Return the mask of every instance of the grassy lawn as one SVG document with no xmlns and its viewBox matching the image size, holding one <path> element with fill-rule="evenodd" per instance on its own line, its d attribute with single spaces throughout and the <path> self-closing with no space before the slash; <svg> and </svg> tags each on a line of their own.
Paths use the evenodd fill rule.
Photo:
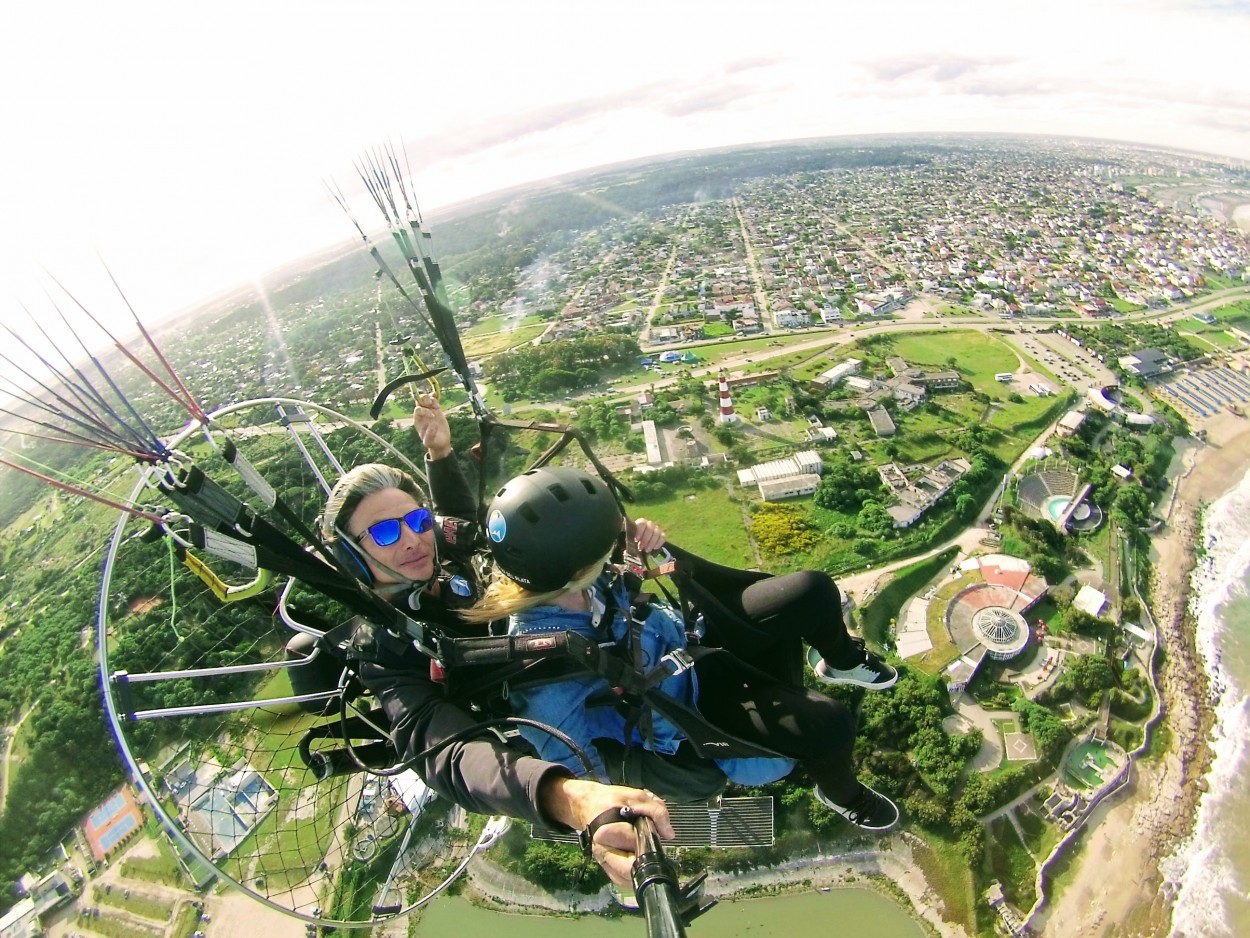
<svg viewBox="0 0 1250 938">
<path fill-rule="evenodd" d="M 200 921 L 200 914 L 190 903 L 185 903 L 179 907 L 177 918 L 170 933 L 171 938 L 190 938 L 197 929 Z"/>
<path fill-rule="evenodd" d="M 949 368 L 948 359 L 955 358 L 955 367 L 964 379 L 979 387 L 994 384 L 994 373 L 1015 370 L 1018 365 L 1017 356 L 1004 342 L 991 334 L 974 331 L 942 331 L 920 332 L 885 336 L 886 341 L 873 342 L 874 347 L 886 346 L 888 355 L 901 355 L 911 365 L 932 369 Z"/>
<path fill-rule="evenodd" d="M 1129 313 L 1139 311 L 1146 308 L 1144 306 L 1116 297 L 1111 297 L 1108 301 L 1111 306 L 1118 312 L 1123 313 Z"/>
<path fill-rule="evenodd" d="M 1071 629 L 1065 621 L 1062 608 L 1050 598 L 1044 598 L 1029 610 L 1028 617 L 1031 624 L 1040 619 L 1044 621 L 1049 632 L 1060 634 L 1070 633 Z"/>
<path fill-rule="evenodd" d="M 911 565 L 899 571 L 888 585 L 859 610 L 859 618 L 864 637 L 874 645 L 881 646 L 892 631 L 895 619 L 903 603 L 918 592 L 944 569 L 958 552 L 957 548 L 952 547 L 935 556 Z"/>
<path fill-rule="evenodd" d="M 1244 343 L 1241 339 L 1231 334 L 1224 328 L 1217 326 L 1204 326 L 1200 324 L 1198 328 L 1191 328 L 1187 322 L 1183 328 L 1178 323 L 1177 333 L 1194 341 L 1201 346 L 1205 345 L 1218 350 L 1229 350 L 1241 347 Z"/>
<path fill-rule="evenodd" d="M 1250 300 L 1242 300 L 1220 307 L 1210 312 L 1220 327 L 1231 327 L 1250 328 Z"/>
<path fill-rule="evenodd" d="M 709 560 L 736 567 L 750 568 L 756 565 L 743 525 L 743 508 L 723 486 L 674 493 L 671 498 L 662 502 L 649 502 L 632 506 L 634 516 L 653 519 L 666 529 L 674 543 Z"/>
<path fill-rule="evenodd" d="M 96 885 L 93 889 L 94 901 L 98 904 L 113 906 L 136 916 L 161 922 L 167 922 L 174 910 L 174 903 L 132 893 L 128 898 L 125 890 L 117 887 L 107 891 Z"/>
<path fill-rule="evenodd" d="M 959 657 L 959 650 L 951 640 L 945 625 L 945 611 L 957 593 L 969 585 L 969 579 L 962 577 L 955 581 L 942 585 L 928 606 L 926 627 L 933 648 L 919 656 L 908 660 L 909 665 L 917 668 L 924 673 L 931 675 L 938 674 Z"/>
<path fill-rule="evenodd" d="M 987 423 L 1001 434 L 991 441 L 991 448 L 1000 459 L 1009 464 L 1014 461 L 1045 427 L 1069 409 L 1075 401 L 1076 394 L 1066 394 L 1047 397 L 1026 397 L 1023 402 L 996 411 Z"/>
<path fill-rule="evenodd" d="M 529 343 L 546 329 L 544 322 L 531 325 L 522 326 L 514 330 L 467 336 L 463 341 L 465 353 L 469 358 L 480 357 L 497 353 L 513 347 Z"/>
<path fill-rule="evenodd" d="M 996 879 L 1002 884 L 1005 895 L 1019 909 L 1029 909 L 1036 899 L 1036 863 L 1020 839 L 1013 825 L 1005 817 L 998 819 L 991 824 L 986 841 L 987 862 L 988 868 L 987 879 Z"/>
<path fill-rule="evenodd" d="M 976 921 L 974 887 L 972 872 L 967 862 L 953 845 L 934 837 L 928 837 L 923 844 L 913 846 L 913 857 L 929 885 L 939 896 L 941 916 L 944 920 L 962 925 L 971 933 L 976 933 Z"/>
<path fill-rule="evenodd" d="M 152 817 L 145 825 L 145 838 L 156 846 L 157 852 L 156 856 L 132 857 L 128 855 L 121 859 L 121 874 L 123 878 L 176 887 L 181 886 L 183 879 L 183 872 L 166 839 L 160 832 L 161 828 L 158 822 Z"/>
<path fill-rule="evenodd" d="M 1112 567 L 1118 560 L 1116 548 L 1118 541 L 1112 537 L 1111 524 L 1105 524 L 1090 535 L 1081 535 L 1080 546 L 1083 552 L 1096 563 L 1101 564 L 1104 578 L 1112 581 Z"/>
<path fill-rule="evenodd" d="M 1044 858 L 1048 855 L 1060 838 L 1061 834 L 1060 830 L 1028 807 L 1020 807 L 1015 810 L 1016 818 L 1025 834 L 1026 844 L 1035 857 Z"/>
<path fill-rule="evenodd" d="M 1242 286 L 1245 282 L 1238 279 L 1234 279 L 1211 269 L 1206 269 L 1203 273 L 1203 278 L 1206 283 L 1207 288 L 1213 290 L 1221 290 L 1233 287 Z"/>
<path fill-rule="evenodd" d="M 148 926 L 135 921 L 134 919 L 100 910 L 97 915 L 87 916 L 80 915 L 77 924 L 90 932 L 112 938 L 161 938 L 164 933 L 164 926 L 155 924 Z"/>
<path fill-rule="evenodd" d="M 475 338 L 487 335 L 511 330 L 544 324 L 546 320 L 542 317 L 537 315 L 527 315 L 522 318 L 519 323 L 513 322 L 514 318 L 501 313 L 483 318 L 476 323 L 470 328 L 462 332 L 462 336 L 466 338 Z"/>
<path fill-rule="evenodd" d="M 716 365 L 728 358 L 736 358 L 745 355 L 755 357 L 752 353 L 761 353 L 757 362 L 751 363 L 760 365 L 759 370 L 769 370 L 786 367 L 796 361 L 805 361 L 814 355 L 825 354 L 825 350 L 810 350 L 787 353 L 787 349 L 797 344 L 818 341 L 826 337 L 831 344 L 839 333 L 825 330 L 731 340 L 726 336 L 713 343 L 694 345 L 689 347 L 705 365 Z"/>
</svg>

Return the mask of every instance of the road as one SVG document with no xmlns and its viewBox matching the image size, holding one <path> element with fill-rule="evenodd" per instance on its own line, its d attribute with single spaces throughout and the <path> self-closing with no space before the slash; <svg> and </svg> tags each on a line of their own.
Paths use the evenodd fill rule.
<svg viewBox="0 0 1250 938">
<path fill-rule="evenodd" d="M 739 201 L 736 197 L 730 200 L 738 222 L 743 244 L 743 250 L 753 287 L 753 292 L 757 314 L 766 331 L 771 331 L 772 320 L 767 293 L 764 286 L 749 229 L 742 215 Z"/>
<path fill-rule="evenodd" d="M 30 706 L 26 708 L 15 724 L 8 728 L 8 734 L 5 744 L 3 763 L 0 767 L 0 814 L 2 814 L 7 803 L 7 796 L 9 791 L 11 775 L 10 766 L 13 749 L 21 727 L 24 723 L 38 707 L 39 701 L 37 698 Z"/>
<path fill-rule="evenodd" d="M 650 343 L 650 332 L 653 320 L 661 305 L 674 268 L 678 250 L 678 242 L 675 238 L 672 243 L 664 271 L 658 283 L 645 317 L 639 339 L 639 347 L 644 347 Z M 679 227 L 683 227 L 688 213 L 679 221 Z"/>
</svg>

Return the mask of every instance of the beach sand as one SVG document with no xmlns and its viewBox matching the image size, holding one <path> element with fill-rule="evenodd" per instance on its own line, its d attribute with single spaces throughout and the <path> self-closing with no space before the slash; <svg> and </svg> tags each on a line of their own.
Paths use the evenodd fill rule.
<svg viewBox="0 0 1250 938">
<path fill-rule="evenodd" d="M 1203 506 L 1235 487 L 1250 465 L 1250 421 L 1223 413 L 1204 424 L 1209 440 L 1184 454 L 1187 467 L 1177 481 L 1174 499 L 1164 505 L 1168 524 L 1154 539 L 1154 612 L 1167 654 L 1160 680 L 1171 744 L 1163 758 L 1138 764 L 1128 794 L 1097 810 L 1084 840 L 1072 885 L 1055 897 L 1034 923 L 1045 934 L 1095 936 L 1164 936 L 1171 928 L 1171 902 L 1158 866 L 1192 830 L 1201 780 L 1210 763 L 1208 739 L 1211 723 L 1207 681 L 1187 617 L 1190 574 L 1194 566 Z M 1113 879 L 1103 875 L 1108 868 L 1116 870 Z"/>
</svg>

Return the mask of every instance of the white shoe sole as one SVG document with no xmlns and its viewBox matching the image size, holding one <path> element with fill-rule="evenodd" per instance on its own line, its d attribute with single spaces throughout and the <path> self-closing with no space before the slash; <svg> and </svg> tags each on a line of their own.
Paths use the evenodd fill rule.
<svg viewBox="0 0 1250 938">
<path fill-rule="evenodd" d="M 895 686 L 898 680 L 897 670 L 889 680 L 880 682 L 875 682 L 868 680 L 863 680 L 853 677 L 839 677 L 831 676 L 827 670 L 821 671 L 827 667 L 822 660 L 813 670 L 817 679 L 823 683 L 833 685 L 850 685 L 862 687 L 871 690 L 883 690 Z"/>
</svg>

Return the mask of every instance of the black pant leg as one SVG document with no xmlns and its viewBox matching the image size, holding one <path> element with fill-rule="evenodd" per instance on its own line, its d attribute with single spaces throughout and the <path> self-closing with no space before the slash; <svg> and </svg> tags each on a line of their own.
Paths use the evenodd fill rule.
<svg viewBox="0 0 1250 938">
<path fill-rule="evenodd" d="M 858 655 L 852 645 L 843 619 L 840 590 L 825 572 L 809 570 L 770 578 L 751 583 L 742 592 L 736 604 L 742 612 L 760 631 L 772 636 L 779 642 L 798 638 L 813 646 L 826 660 L 836 667 L 851 663 Z"/>
<path fill-rule="evenodd" d="M 856 726 L 855 716 L 842 704 L 823 695 L 780 682 L 767 680 L 726 652 L 703 656 L 695 668 L 699 684 L 698 708 L 707 720 L 732 735 L 763 745 L 781 754 L 797 759 L 825 794 L 838 803 L 850 802 L 861 789 L 854 772 L 852 757 Z"/>
</svg>

